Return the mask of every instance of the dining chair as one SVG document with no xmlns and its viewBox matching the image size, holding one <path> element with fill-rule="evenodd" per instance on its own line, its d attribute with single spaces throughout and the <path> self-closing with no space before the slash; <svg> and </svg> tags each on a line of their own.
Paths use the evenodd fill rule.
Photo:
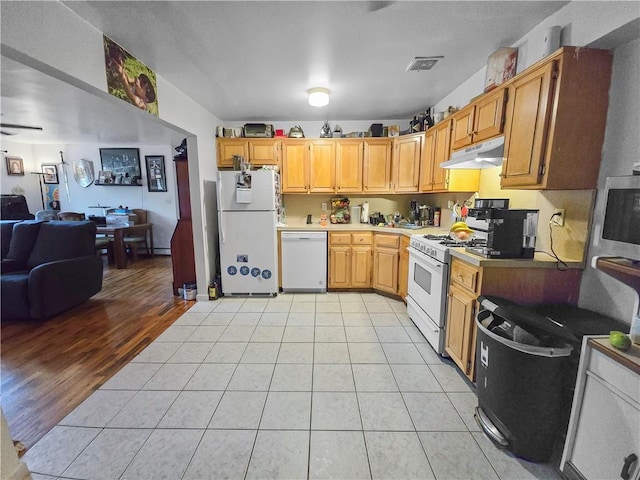
<svg viewBox="0 0 640 480">
<path fill-rule="evenodd" d="M 95 239 L 95 248 L 97 253 L 101 255 L 102 250 L 106 250 L 109 259 L 113 258 L 112 249 L 112 239 L 104 235 L 97 235 Z M 60 212 L 57 214 L 58 220 L 69 221 L 80 221 L 85 220 L 85 213 L 67 212 Z"/>
<path fill-rule="evenodd" d="M 134 260 L 137 259 L 137 253 L 138 247 L 143 245 L 147 255 L 151 255 L 147 237 L 148 237 L 146 229 L 142 229 L 136 233 L 135 226 L 129 228 L 129 232 L 124 237 L 123 241 L 127 250 L 131 252 Z M 134 209 L 132 210 L 136 215 L 137 224 L 145 224 L 148 220 L 148 211 L 144 209 Z"/>
<path fill-rule="evenodd" d="M 40 210 L 35 213 L 35 220 L 47 221 L 56 220 L 57 218 L 57 212 L 54 210 Z"/>
<path fill-rule="evenodd" d="M 57 219 L 63 221 L 76 221 L 85 220 L 85 214 L 83 213 L 71 212 L 59 212 L 57 215 Z"/>
</svg>

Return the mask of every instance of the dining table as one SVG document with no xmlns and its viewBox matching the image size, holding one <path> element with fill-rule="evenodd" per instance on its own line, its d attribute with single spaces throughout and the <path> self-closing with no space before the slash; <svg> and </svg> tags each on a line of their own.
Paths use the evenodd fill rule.
<svg viewBox="0 0 640 480">
<path fill-rule="evenodd" d="M 154 251 L 152 223 L 144 223 L 142 224 L 129 225 L 115 224 L 108 224 L 105 226 L 97 226 L 97 233 L 105 235 L 113 238 L 113 252 L 116 268 L 121 269 L 126 268 L 126 255 L 124 237 L 130 235 L 139 235 L 141 234 L 148 235 L 149 241 L 148 245 L 152 256 L 154 255 Z"/>
</svg>

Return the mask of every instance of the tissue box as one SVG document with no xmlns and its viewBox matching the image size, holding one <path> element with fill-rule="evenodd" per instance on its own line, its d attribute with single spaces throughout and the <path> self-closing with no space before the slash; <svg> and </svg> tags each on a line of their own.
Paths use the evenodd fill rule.
<svg viewBox="0 0 640 480">
<path fill-rule="evenodd" d="M 518 48 L 505 47 L 497 50 L 488 58 L 484 92 L 490 91 L 515 76 L 517 63 Z"/>
</svg>

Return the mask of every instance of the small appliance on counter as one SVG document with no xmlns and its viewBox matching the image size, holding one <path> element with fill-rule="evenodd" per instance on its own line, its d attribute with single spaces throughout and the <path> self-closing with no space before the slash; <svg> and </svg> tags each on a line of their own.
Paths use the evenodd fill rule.
<svg viewBox="0 0 640 480">
<path fill-rule="evenodd" d="M 508 209 L 508 199 L 476 199 L 474 207 L 469 210 L 466 222 L 469 228 L 474 231 L 476 236 L 486 241 L 486 245 L 467 246 L 466 250 L 477 255 L 487 258 L 521 258 L 530 259 L 534 258 L 536 236 L 539 210 L 517 209 Z"/>
</svg>

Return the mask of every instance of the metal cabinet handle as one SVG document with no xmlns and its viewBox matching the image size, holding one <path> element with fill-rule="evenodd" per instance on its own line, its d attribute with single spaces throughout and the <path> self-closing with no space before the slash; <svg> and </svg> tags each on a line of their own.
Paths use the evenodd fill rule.
<svg viewBox="0 0 640 480">
<path fill-rule="evenodd" d="M 631 466 L 638 460 L 638 456 L 635 454 L 631 454 L 624 458 L 624 462 L 622 470 L 620 476 L 623 480 L 627 480 L 630 478 L 631 472 Z"/>
</svg>

